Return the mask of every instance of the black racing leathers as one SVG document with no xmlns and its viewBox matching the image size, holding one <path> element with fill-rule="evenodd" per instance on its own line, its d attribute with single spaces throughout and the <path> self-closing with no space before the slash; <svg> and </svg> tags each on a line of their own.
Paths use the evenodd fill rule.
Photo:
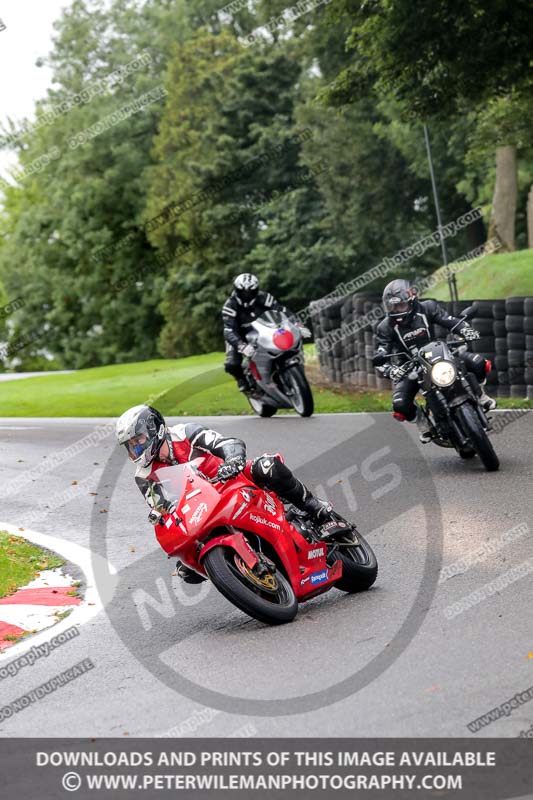
<svg viewBox="0 0 533 800">
<path fill-rule="evenodd" d="M 376 330 L 376 354 L 404 353 L 411 354 L 413 348 L 418 349 L 434 339 L 434 325 L 437 324 L 449 330 L 453 328 L 459 333 L 469 323 L 447 313 L 434 299 L 414 302 L 412 314 L 407 324 L 397 325 L 388 316 L 380 322 Z M 414 400 L 418 390 L 418 382 L 404 377 L 395 384 L 393 395 L 393 410 L 396 416 L 411 421 L 416 417 L 416 406 Z M 480 382 L 484 380 L 486 360 L 479 354 L 466 352 L 459 356 L 468 370 L 474 373 Z M 388 377 L 393 366 L 389 363 L 376 369 L 385 377 Z"/>
<path fill-rule="evenodd" d="M 238 348 L 246 343 L 246 335 L 251 329 L 253 321 L 262 316 L 265 312 L 275 310 L 289 314 L 290 312 L 270 294 L 259 290 L 255 303 L 249 308 L 243 307 L 238 301 L 234 291 L 223 306 L 222 312 L 224 337 L 226 344 L 226 358 L 224 366 L 225 370 L 239 381 L 243 379 L 242 361 L 243 357 Z"/>
</svg>

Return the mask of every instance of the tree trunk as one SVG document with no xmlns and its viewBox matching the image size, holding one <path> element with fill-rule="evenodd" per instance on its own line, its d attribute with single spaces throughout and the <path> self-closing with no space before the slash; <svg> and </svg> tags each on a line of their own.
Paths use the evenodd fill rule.
<svg viewBox="0 0 533 800">
<path fill-rule="evenodd" d="M 496 177 L 489 230 L 489 238 L 498 237 L 502 246 L 499 252 L 515 251 L 515 224 L 518 192 L 516 146 L 511 145 L 497 147 L 496 158 Z"/>
<path fill-rule="evenodd" d="M 533 185 L 529 191 L 529 195 L 527 199 L 527 246 L 533 248 Z"/>
</svg>

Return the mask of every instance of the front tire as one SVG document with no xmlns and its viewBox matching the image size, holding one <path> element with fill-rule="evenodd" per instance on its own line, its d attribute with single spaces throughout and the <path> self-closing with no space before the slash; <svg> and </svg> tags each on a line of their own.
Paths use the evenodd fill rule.
<svg viewBox="0 0 533 800">
<path fill-rule="evenodd" d="M 486 432 L 483 428 L 475 409 L 469 404 L 464 404 L 458 408 L 457 413 L 459 423 L 465 435 L 470 439 L 472 446 L 475 450 L 487 471 L 495 471 L 499 469 L 499 459 L 495 452 Z"/>
<path fill-rule="evenodd" d="M 308 382 L 303 369 L 299 366 L 294 366 L 287 369 L 284 374 L 284 380 L 291 389 L 291 402 L 295 411 L 302 417 L 308 417 L 312 415 L 314 410 L 314 401 L 311 389 Z"/>
<path fill-rule="evenodd" d="M 374 583 L 377 577 L 378 571 L 377 559 L 370 545 L 357 531 L 355 534 L 358 540 L 359 544 L 352 547 L 346 547 L 353 539 L 354 534 L 348 533 L 344 536 L 335 538 L 335 541 L 343 544 L 336 553 L 342 561 L 342 576 L 335 584 L 336 588 L 348 593 L 355 593 L 368 590 Z"/>
<path fill-rule="evenodd" d="M 208 575 L 219 592 L 243 612 L 260 621 L 272 625 L 284 624 L 293 620 L 298 610 L 298 603 L 291 584 L 279 569 L 275 572 L 259 578 L 252 573 L 232 548 L 219 545 L 207 553 L 203 562 Z"/>
</svg>

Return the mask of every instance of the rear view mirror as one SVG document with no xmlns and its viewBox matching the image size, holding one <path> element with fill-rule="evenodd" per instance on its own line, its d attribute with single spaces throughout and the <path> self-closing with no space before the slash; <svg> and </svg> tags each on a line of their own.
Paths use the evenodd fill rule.
<svg viewBox="0 0 533 800">
<path fill-rule="evenodd" d="M 465 319 L 470 319 L 474 317 L 477 311 L 477 307 L 475 306 L 469 306 L 461 312 L 460 316 Z"/>
<path fill-rule="evenodd" d="M 372 362 L 374 367 L 378 367 L 384 365 L 389 357 L 383 354 L 378 354 L 373 357 Z"/>
</svg>

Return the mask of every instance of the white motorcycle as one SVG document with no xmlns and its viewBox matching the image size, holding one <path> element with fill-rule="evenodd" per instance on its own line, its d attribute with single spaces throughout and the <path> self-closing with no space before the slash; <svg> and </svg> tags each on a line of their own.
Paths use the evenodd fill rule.
<svg viewBox="0 0 533 800">
<path fill-rule="evenodd" d="M 251 323 L 252 329 L 246 334 L 247 341 L 254 346 L 254 354 L 243 363 L 244 371 L 252 388 L 246 395 L 253 410 L 261 417 L 272 417 L 279 408 L 292 408 L 303 417 L 311 416 L 314 409 L 313 395 L 305 374 L 302 340 L 302 330 L 280 311 L 268 311 Z"/>
</svg>

